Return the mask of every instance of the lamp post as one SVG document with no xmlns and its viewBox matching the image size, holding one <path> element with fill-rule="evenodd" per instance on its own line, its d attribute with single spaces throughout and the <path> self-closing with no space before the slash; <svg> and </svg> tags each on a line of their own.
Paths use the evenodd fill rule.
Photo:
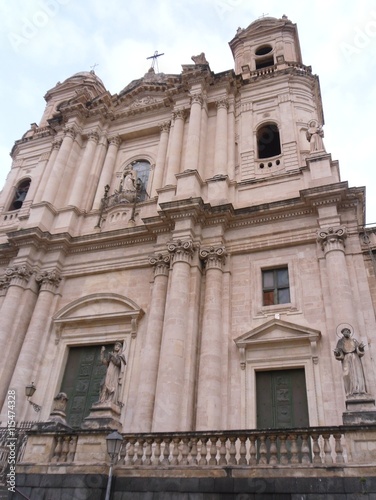
<svg viewBox="0 0 376 500">
<path fill-rule="evenodd" d="M 107 452 L 110 457 L 110 466 L 108 479 L 106 491 L 105 500 L 110 500 L 110 495 L 112 479 L 112 472 L 115 461 L 120 452 L 121 446 L 123 441 L 123 437 L 121 435 L 118 431 L 114 431 L 106 437 Z"/>
</svg>

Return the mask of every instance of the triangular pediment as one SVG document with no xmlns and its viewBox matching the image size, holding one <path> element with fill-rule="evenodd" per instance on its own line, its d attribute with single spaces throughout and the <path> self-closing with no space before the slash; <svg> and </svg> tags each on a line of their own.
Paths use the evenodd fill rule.
<svg viewBox="0 0 376 500">
<path fill-rule="evenodd" d="M 239 348 L 245 348 L 253 346 L 257 344 L 264 344 L 280 342 L 295 342 L 315 342 L 319 339 L 321 334 L 318 330 L 305 326 L 274 318 L 243 334 L 234 340 L 234 341 Z"/>
</svg>

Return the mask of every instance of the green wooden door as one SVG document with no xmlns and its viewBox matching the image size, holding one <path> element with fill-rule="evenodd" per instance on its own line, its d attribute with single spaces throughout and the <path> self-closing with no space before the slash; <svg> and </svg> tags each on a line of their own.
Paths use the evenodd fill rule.
<svg viewBox="0 0 376 500">
<path fill-rule="evenodd" d="M 256 372 L 256 393 L 257 415 L 257 428 L 288 428 L 305 427 L 309 426 L 307 398 L 304 369 L 293 369 L 289 370 L 268 371 Z"/>
<path fill-rule="evenodd" d="M 100 389 L 100 385 L 105 376 L 106 370 L 106 366 L 100 363 L 100 354 L 101 346 L 91 346 L 87 347 L 75 347 L 70 349 L 67 365 L 61 387 L 61 391 L 67 393 L 68 399 L 66 412 L 68 424 L 74 428 L 80 427 L 83 421 L 89 414 L 92 404 L 98 401 Z M 112 350 L 112 346 L 108 346 L 109 350 Z"/>
</svg>

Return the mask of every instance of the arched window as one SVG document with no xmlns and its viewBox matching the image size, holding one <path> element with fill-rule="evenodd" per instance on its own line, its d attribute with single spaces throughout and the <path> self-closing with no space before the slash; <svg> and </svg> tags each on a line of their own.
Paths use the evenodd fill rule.
<svg viewBox="0 0 376 500">
<path fill-rule="evenodd" d="M 257 132 L 257 140 L 258 158 L 263 159 L 273 157 L 281 154 L 280 137 L 278 127 L 276 124 L 271 123 L 271 124 L 262 125 Z"/>
<path fill-rule="evenodd" d="M 275 65 L 274 64 L 274 57 L 272 53 L 271 53 L 273 49 L 270 45 L 263 45 L 265 46 L 258 47 L 255 52 L 256 58 L 256 70 Z"/>
<path fill-rule="evenodd" d="M 31 183 L 30 179 L 25 179 L 27 180 L 22 181 L 17 187 L 12 201 L 9 208 L 9 211 L 19 210 L 22 206 L 28 192 Z"/>
<path fill-rule="evenodd" d="M 133 161 L 130 165 L 126 167 L 124 175 L 122 182 L 122 188 L 123 190 L 123 183 L 130 171 L 133 172 L 132 176 L 137 195 L 137 202 L 143 201 L 149 198 L 149 195 L 147 191 L 150 171 L 150 162 L 142 159 Z M 126 188 L 125 184 L 124 188 Z"/>
</svg>

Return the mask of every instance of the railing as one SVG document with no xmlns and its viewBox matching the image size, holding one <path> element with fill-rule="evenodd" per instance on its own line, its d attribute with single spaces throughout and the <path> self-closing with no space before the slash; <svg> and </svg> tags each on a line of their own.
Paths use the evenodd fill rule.
<svg viewBox="0 0 376 500">
<path fill-rule="evenodd" d="M 252 431 L 235 431 L 204 433 L 200 432 L 193 433 L 155 434 L 124 434 L 124 440 L 118 465 L 147 467 L 148 466 L 237 466 L 249 466 L 253 467 L 269 465 L 294 465 L 301 464 L 307 466 L 342 464 L 346 462 L 342 442 L 342 433 L 339 431 L 312 429 Z"/>
<path fill-rule="evenodd" d="M 27 438 L 27 431 L 31 429 L 35 422 L 21 422 L 15 424 L 14 431 L 11 438 L 8 427 L 0 427 L 0 486 L 5 485 L 6 483 L 6 476 L 9 463 L 8 458 L 12 452 L 12 459 L 17 463 L 21 461 L 26 446 Z"/>
</svg>

